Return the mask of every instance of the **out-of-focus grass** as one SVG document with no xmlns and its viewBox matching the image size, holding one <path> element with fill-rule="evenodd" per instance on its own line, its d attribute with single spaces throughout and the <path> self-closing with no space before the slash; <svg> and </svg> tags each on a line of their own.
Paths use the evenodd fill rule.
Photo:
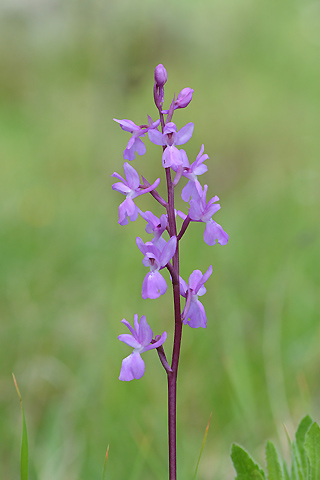
<svg viewBox="0 0 320 480">
<path fill-rule="evenodd" d="M 120 320 L 145 313 L 155 332 L 169 331 L 168 351 L 172 336 L 171 293 L 155 301 L 141 299 L 140 290 L 145 272 L 134 236 L 146 238 L 142 220 L 123 228 L 117 225 L 118 194 L 111 191 L 111 172 L 121 172 L 127 136 L 112 121 L 112 116 L 144 122 L 148 113 L 156 117 L 152 101 L 153 68 L 161 61 L 168 70 L 167 98 L 188 85 L 196 90 L 188 110 L 176 112 L 175 120 L 179 128 L 189 121 L 195 121 L 195 132 L 186 149 L 191 160 L 204 142 L 210 171 L 201 179 L 209 184 L 209 193 L 220 195 L 222 208 L 216 218 L 230 235 L 228 247 L 207 247 L 202 240 L 203 225 L 191 225 L 181 247 L 181 270 L 185 279 L 195 267 L 205 271 L 210 263 L 215 267 L 204 302 L 208 318 L 208 331 L 184 330 L 179 385 L 179 477 L 192 478 L 208 415 L 213 411 L 210 431 L 198 473 L 198 479 L 232 478 L 232 466 L 228 458 L 231 441 L 246 444 L 256 459 L 262 458 L 262 445 L 267 437 L 286 436 L 279 426 L 283 421 L 291 432 L 305 412 L 317 419 L 319 399 L 319 197 L 320 13 L 317 2 L 238 1 L 166 2 L 77 2 L 2 0 L 0 7 L 0 41 L 1 271 L 1 333 L 0 370 L 1 429 L 0 478 L 19 477 L 20 418 L 10 372 L 15 371 L 23 393 L 29 434 L 30 478 L 45 480 L 100 478 L 106 447 L 110 443 L 107 475 L 115 479 L 158 479 L 166 477 L 166 380 L 155 354 L 146 354 L 146 374 L 142 380 L 125 384 L 117 380 L 122 358 L 130 352 L 115 339 L 123 330 Z M 159 150 L 149 144 L 147 156 L 137 158 L 133 165 L 152 180 L 162 173 Z M 154 209 L 152 198 L 141 199 L 141 209 Z"/>
</svg>

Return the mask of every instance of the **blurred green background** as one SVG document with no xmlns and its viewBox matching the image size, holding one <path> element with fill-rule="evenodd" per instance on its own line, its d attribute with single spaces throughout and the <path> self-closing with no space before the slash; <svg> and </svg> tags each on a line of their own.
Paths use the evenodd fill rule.
<svg viewBox="0 0 320 480">
<path fill-rule="evenodd" d="M 10 373 L 14 371 L 24 400 L 30 443 L 30 478 L 40 480 L 100 479 L 106 447 L 110 444 L 108 480 L 164 479 L 167 475 L 166 379 L 155 352 L 145 353 L 146 373 L 142 380 L 126 383 L 118 381 L 121 361 L 131 351 L 116 338 L 125 331 L 120 319 L 133 320 L 133 313 L 146 314 L 155 334 L 168 330 L 167 353 L 172 341 L 172 291 L 154 301 L 141 299 L 141 283 L 146 272 L 134 238 L 138 235 L 147 240 L 142 219 L 123 228 L 117 224 L 118 204 L 124 198 L 111 190 L 113 170 L 122 173 L 122 152 L 129 138 L 111 118 L 129 118 L 141 125 L 148 114 L 157 118 L 152 96 L 154 66 L 162 62 L 167 69 L 166 104 L 186 85 L 195 89 L 191 105 L 173 116 L 178 128 L 192 120 L 195 124 L 194 135 L 185 148 L 192 162 L 204 142 L 209 170 L 200 180 L 209 184 L 209 195 L 219 194 L 222 208 L 215 218 L 230 235 L 229 245 L 209 247 L 202 241 L 203 225 L 192 223 L 181 245 L 181 273 L 186 279 L 193 269 L 215 268 L 203 300 L 208 318 L 208 330 L 184 328 L 178 392 L 178 446 L 180 479 L 191 479 L 211 410 L 212 421 L 199 472 L 199 480 L 234 478 L 229 454 L 232 441 L 247 447 L 259 462 L 264 463 L 263 445 L 268 437 L 286 452 L 285 424 L 290 436 L 306 412 L 319 421 L 320 389 L 319 254 L 320 158 L 320 1 L 301 0 L 205 0 L 193 1 L 63 0 L 0 0 L 0 176 L 1 218 L 0 479 L 19 478 L 21 422 L 19 403 Z M 147 143 L 147 155 L 135 159 L 133 166 L 150 180 L 163 175 L 160 148 Z M 138 202 L 140 207 L 162 214 L 150 196 Z M 184 208 L 178 195 L 177 208 Z"/>
</svg>

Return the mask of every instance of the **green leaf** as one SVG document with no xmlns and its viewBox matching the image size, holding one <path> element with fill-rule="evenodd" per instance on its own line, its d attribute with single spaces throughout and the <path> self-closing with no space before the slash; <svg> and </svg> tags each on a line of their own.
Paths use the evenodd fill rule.
<svg viewBox="0 0 320 480">
<path fill-rule="evenodd" d="M 307 432 L 305 439 L 305 448 L 310 464 L 308 479 L 311 480 L 319 480 L 320 476 L 320 428 L 318 424 L 314 422 Z"/>
<path fill-rule="evenodd" d="M 271 441 L 268 441 L 266 447 L 266 457 L 267 461 L 268 477 L 269 480 L 284 480 L 284 478 L 279 460 L 277 451 L 274 445 Z"/>
<path fill-rule="evenodd" d="M 283 461 L 283 468 L 284 476 L 285 480 L 290 480 L 290 477 L 287 465 L 285 461 Z"/>
<path fill-rule="evenodd" d="M 22 398 L 14 375 L 12 373 L 15 386 L 20 402 L 21 409 L 22 413 L 22 432 L 21 455 L 21 480 L 28 480 L 28 443 L 27 430 L 25 416 L 22 402 Z"/>
<path fill-rule="evenodd" d="M 291 445 L 291 449 L 292 467 L 291 472 L 292 470 L 292 480 L 308 480 L 306 479 L 308 478 L 304 477 L 301 465 L 299 452 L 298 449 L 296 442 L 292 442 Z"/>
<path fill-rule="evenodd" d="M 298 447 L 302 446 L 303 447 L 304 446 L 305 438 L 307 432 L 313 422 L 312 418 L 308 415 L 301 420 L 301 421 L 299 425 L 295 436 Z"/>
<path fill-rule="evenodd" d="M 303 478 L 307 480 L 308 477 L 309 465 L 308 457 L 304 447 L 305 440 L 306 434 L 311 425 L 312 425 L 313 421 L 309 415 L 306 415 L 301 421 L 298 428 L 295 436 L 296 438 L 296 443 L 299 456 L 300 463 L 303 476 Z"/>
<path fill-rule="evenodd" d="M 236 480 L 260 480 L 265 479 L 265 475 L 262 469 L 258 466 L 244 449 L 238 445 L 234 444 L 232 446 L 231 456 L 235 470 L 236 470 L 237 474 Z"/>
</svg>

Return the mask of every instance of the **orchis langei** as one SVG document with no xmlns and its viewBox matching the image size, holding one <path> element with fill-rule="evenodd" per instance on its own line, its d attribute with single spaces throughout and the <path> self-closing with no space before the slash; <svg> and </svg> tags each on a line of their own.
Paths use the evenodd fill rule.
<svg viewBox="0 0 320 480">
<path fill-rule="evenodd" d="M 133 352 L 122 361 L 119 379 L 126 382 L 144 376 L 145 366 L 140 354 L 152 349 L 156 349 L 167 376 L 168 386 L 169 480 L 176 480 L 176 394 L 177 374 L 180 352 L 182 328 L 184 324 L 192 328 L 207 327 L 207 319 L 204 306 L 197 298 L 205 294 L 206 290 L 204 285 L 212 274 L 211 264 L 203 275 L 198 269 L 190 273 L 188 285 L 182 278 L 179 271 L 179 243 L 186 231 L 190 222 L 205 222 L 203 238 L 206 245 L 213 245 L 217 242 L 221 245 L 227 244 L 229 236 L 219 224 L 211 218 L 220 209 L 219 198 L 215 195 L 207 202 L 207 185 L 202 186 L 198 177 L 206 172 L 208 168 L 204 162 L 209 158 L 202 145 L 194 162 L 190 165 L 186 152 L 178 146 L 186 144 L 192 136 L 195 125 L 191 122 L 178 129 L 172 118 L 175 110 L 187 107 L 193 97 L 193 89 L 186 87 L 172 101 L 168 110 L 163 110 L 164 94 L 164 86 L 167 80 L 167 71 L 161 63 L 155 68 L 153 93 L 155 102 L 160 119 L 154 122 L 148 114 L 148 124 L 138 125 L 127 119 L 120 120 L 114 119 L 124 131 L 132 134 L 123 153 L 124 159 L 130 161 L 135 160 L 135 154 L 144 155 L 147 148 L 141 139 L 147 134 L 151 142 L 162 147 L 161 159 L 166 181 L 167 201 L 156 190 L 161 182 L 159 178 L 151 184 L 134 169 L 128 162 L 124 162 L 125 179 L 116 172 L 111 175 L 120 180 L 111 187 L 126 196 L 125 200 L 119 205 L 119 225 L 126 225 L 140 216 L 146 223 L 145 231 L 153 237 L 145 242 L 137 236 L 136 245 L 144 256 L 143 265 L 149 269 L 142 283 L 141 298 L 156 299 L 167 292 L 167 283 L 161 272 L 164 268 L 169 271 L 173 290 L 174 310 L 174 337 L 171 363 L 167 361 L 163 346 L 167 336 L 166 332 L 153 338 L 153 332 L 143 314 L 139 323 L 138 314 L 134 314 L 134 328 L 126 319 L 121 320 L 132 333 L 119 335 L 118 339 L 133 348 Z M 154 198 L 165 209 L 159 220 L 151 211 L 142 212 L 134 201 L 139 196 L 149 192 Z M 181 191 L 181 199 L 187 204 L 187 212 L 175 211 L 174 189 L 184 177 L 187 181 Z M 179 233 L 177 231 L 177 215 L 183 220 Z M 181 296 L 185 298 L 185 304 L 182 311 L 180 306 Z"/>
</svg>

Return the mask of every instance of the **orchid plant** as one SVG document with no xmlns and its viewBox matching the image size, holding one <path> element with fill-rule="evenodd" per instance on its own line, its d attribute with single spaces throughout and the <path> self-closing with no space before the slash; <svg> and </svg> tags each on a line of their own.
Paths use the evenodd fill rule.
<svg viewBox="0 0 320 480">
<path fill-rule="evenodd" d="M 176 421 L 177 377 L 183 324 L 192 328 L 207 327 L 205 308 L 198 298 L 206 293 L 205 284 L 213 273 L 211 264 L 203 275 L 199 269 L 193 271 L 190 275 L 188 283 L 180 276 L 179 263 L 179 245 L 191 221 L 205 223 L 203 239 L 207 245 L 213 245 L 217 242 L 221 245 L 226 245 L 229 237 L 220 225 L 213 220 L 213 215 L 220 209 L 219 198 L 215 195 L 207 202 L 207 185 L 202 186 L 197 178 L 208 170 L 205 161 L 209 158 L 202 145 L 194 162 L 190 165 L 186 151 L 178 147 L 186 144 L 193 135 L 194 125 L 191 121 L 178 130 L 176 124 L 171 121 L 175 110 L 187 107 L 192 100 L 193 89 L 186 87 L 172 101 L 168 110 L 163 110 L 164 96 L 164 86 L 167 81 L 167 71 L 161 63 L 155 69 L 153 94 L 155 104 L 159 113 L 159 119 L 154 122 L 148 114 L 148 124 L 138 125 L 127 119 L 120 120 L 114 119 L 124 131 L 132 134 L 123 153 L 124 160 L 134 161 L 136 153 L 143 156 L 146 152 L 146 147 L 142 139 L 147 136 L 151 142 L 162 147 L 162 162 L 166 183 L 166 201 L 157 190 L 160 183 L 159 177 L 151 184 L 126 161 L 123 166 L 125 178 L 115 172 L 111 175 L 120 181 L 113 184 L 112 188 L 125 196 L 125 200 L 119 205 L 119 224 L 123 226 L 136 220 L 140 216 L 146 223 L 145 230 L 152 238 L 145 242 L 139 236 L 136 240 L 137 247 L 143 255 L 143 265 L 149 269 L 142 283 L 141 295 L 143 299 L 156 299 L 167 292 L 167 282 L 160 271 L 168 269 L 173 290 L 174 312 L 174 334 L 173 347 L 170 363 L 167 359 L 163 346 L 167 336 L 166 332 L 155 336 L 144 315 L 139 319 L 138 314 L 134 314 L 134 326 L 123 318 L 122 322 L 131 333 L 119 335 L 118 339 L 133 348 L 133 352 L 122 361 L 119 379 L 125 381 L 142 378 L 145 371 L 145 363 L 140 354 L 155 348 L 167 376 L 168 390 L 168 435 L 169 457 L 169 480 L 177 480 L 176 455 Z M 165 210 L 159 219 L 150 211 L 142 212 L 136 204 L 135 198 L 148 192 Z M 186 213 L 175 209 L 175 188 L 184 177 L 187 181 L 182 190 L 181 196 L 186 205 Z M 181 308 L 181 296 L 186 300 L 183 308 Z M 179 233 L 177 227 L 178 216 L 181 223 Z"/>
</svg>

